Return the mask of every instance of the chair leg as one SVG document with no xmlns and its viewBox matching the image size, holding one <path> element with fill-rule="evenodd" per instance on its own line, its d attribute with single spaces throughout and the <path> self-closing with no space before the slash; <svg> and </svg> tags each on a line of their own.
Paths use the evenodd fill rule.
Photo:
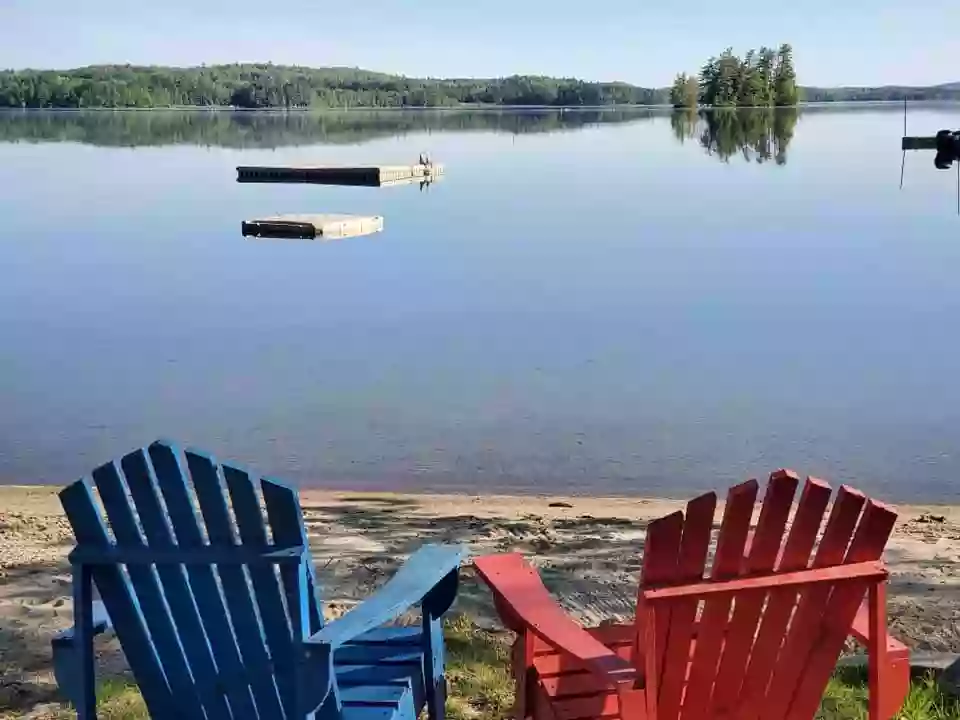
<svg viewBox="0 0 960 720">
<path fill-rule="evenodd" d="M 910 673 L 908 653 L 905 649 L 901 652 L 888 650 L 886 602 L 886 584 L 881 582 L 870 586 L 868 597 L 869 634 L 866 640 L 868 659 L 868 716 L 870 720 L 890 720 L 898 713 L 909 690 Z"/>
<path fill-rule="evenodd" d="M 433 685 L 434 691 L 432 707 L 428 709 L 429 717 L 435 720 L 446 720 L 445 708 L 447 693 L 447 686 L 445 677 L 440 677 Z"/>
<path fill-rule="evenodd" d="M 513 647 L 512 665 L 514 673 L 515 697 L 513 711 L 514 720 L 525 720 L 533 714 L 531 689 L 532 679 L 532 670 L 536 639 L 532 634 L 525 630 L 518 635 Z"/>
<path fill-rule="evenodd" d="M 559 720 L 549 697 L 542 686 L 537 683 L 532 686 L 529 690 L 529 697 L 533 698 L 530 702 L 531 707 L 530 720 Z"/>
<path fill-rule="evenodd" d="M 880 713 L 881 709 L 880 699 L 882 676 L 882 670 L 885 660 L 885 636 L 886 632 L 885 611 L 885 591 L 882 585 L 878 583 L 870 586 L 868 597 L 869 626 L 870 634 L 868 640 L 868 686 L 869 690 L 868 707 L 869 719 L 874 720 L 882 720 Z"/>
<path fill-rule="evenodd" d="M 443 633 L 442 618 L 432 616 L 425 608 L 423 616 L 422 627 L 425 642 L 424 655 L 425 664 L 424 671 L 425 693 L 429 720 L 444 720 L 445 716 L 446 689 L 445 672 L 445 649 Z"/>
<path fill-rule="evenodd" d="M 78 720 L 96 720 L 96 683 L 94 662 L 93 590 L 90 568 L 82 565 L 74 565 L 73 570 L 73 593 L 75 624 L 73 648 L 75 654 L 76 670 L 79 676 L 76 686 L 80 694 L 75 700 Z"/>
</svg>

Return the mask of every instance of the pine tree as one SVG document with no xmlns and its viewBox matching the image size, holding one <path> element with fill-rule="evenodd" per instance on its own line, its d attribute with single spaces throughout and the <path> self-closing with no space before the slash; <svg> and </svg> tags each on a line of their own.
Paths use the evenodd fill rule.
<svg viewBox="0 0 960 720">
<path fill-rule="evenodd" d="M 777 55 L 777 64 L 774 87 L 774 98 L 776 106 L 793 106 L 797 104 L 799 98 L 796 82 L 796 75 L 793 63 L 793 54 L 792 47 L 788 44 L 782 44 Z"/>
<path fill-rule="evenodd" d="M 684 107 L 684 92 L 687 82 L 687 78 L 686 73 L 681 73 L 676 76 L 670 91 L 670 102 L 675 108 Z"/>
<path fill-rule="evenodd" d="M 689 76 L 685 73 L 680 73 L 676 77 L 670 91 L 670 102 L 676 108 L 685 108 L 696 107 L 698 103 L 698 80 L 693 76 Z"/>
<path fill-rule="evenodd" d="M 689 108 L 695 108 L 698 106 L 699 86 L 697 78 L 693 76 L 688 76 L 683 91 L 683 95 L 684 107 Z"/>
<path fill-rule="evenodd" d="M 701 104 L 709 106 L 716 104 L 719 91 L 719 62 L 717 58 L 711 57 L 705 64 L 701 70 L 700 74 L 699 89 L 699 100 Z"/>
<path fill-rule="evenodd" d="M 721 55 L 718 61 L 718 71 L 717 94 L 712 105 L 724 107 L 736 106 L 739 94 L 740 60 L 733 53 L 732 48 L 727 48 Z"/>
<path fill-rule="evenodd" d="M 774 80 L 776 61 L 776 55 L 773 50 L 764 46 L 760 48 L 757 66 L 758 84 L 761 90 L 761 100 L 758 104 L 764 106 L 770 106 L 774 105 Z"/>
<path fill-rule="evenodd" d="M 765 104 L 766 86 L 759 70 L 757 53 L 750 49 L 741 63 L 740 74 L 740 90 L 738 98 L 738 105 L 745 106 L 761 106 Z"/>
</svg>

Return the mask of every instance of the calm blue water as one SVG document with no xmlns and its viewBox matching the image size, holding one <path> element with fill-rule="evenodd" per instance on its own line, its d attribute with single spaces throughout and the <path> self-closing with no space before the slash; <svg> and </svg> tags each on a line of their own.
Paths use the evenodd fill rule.
<svg viewBox="0 0 960 720">
<path fill-rule="evenodd" d="M 787 467 L 858 486 L 891 499 L 956 500 L 960 495 L 960 236 L 955 173 L 934 170 L 932 152 L 908 155 L 904 188 L 899 190 L 902 110 L 858 108 L 856 112 L 805 112 L 779 129 L 780 162 L 722 156 L 736 137 L 711 142 L 704 121 L 690 128 L 667 114 L 621 114 L 578 121 L 549 114 L 463 121 L 440 115 L 314 120 L 166 114 L 25 114 L 0 117 L 0 483 L 64 482 L 161 435 L 305 484 L 372 488 L 682 494 Z M 431 187 L 358 188 L 236 184 L 237 164 L 408 163 L 424 149 L 447 166 L 447 178 Z M 383 214 L 384 233 L 330 243 L 243 238 L 241 220 L 280 212 Z M 960 127 L 960 108 L 911 109 L 910 134 Z"/>
</svg>

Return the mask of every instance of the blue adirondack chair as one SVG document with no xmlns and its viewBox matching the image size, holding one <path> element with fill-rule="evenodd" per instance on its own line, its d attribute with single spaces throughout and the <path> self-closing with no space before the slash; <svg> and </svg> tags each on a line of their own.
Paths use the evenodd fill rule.
<svg viewBox="0 0 960 720">
<path fill-rule="evenodd" d="M 55 675 L 63 693 L 75 704 L 80 720 L 96 717 L 93 636 L 113 627 L 152 718 L 156 720 L 301 720 L 415 720 L 425 704 L 432 720 L 443 719 L 445 694 L 442 617 L 455 599 L 462 547 L 429 545 L 419 549 L 379 591 L 337 620 L 325 625 L 296 490 L 270 479 L 255 481 L 244 471 L 195 452 L 184 453 L 190 478 L 182 470 L 180 454 L 171 444 L 155 442 L 91 473 L 105 517 L 87 480 L 77 481 L 59 494 L 78 543 L 71 554 L 75 625 L 53 641 Z M 420 627 L 388 624 L 417 603 L 423 608 Z"/>
</svg>

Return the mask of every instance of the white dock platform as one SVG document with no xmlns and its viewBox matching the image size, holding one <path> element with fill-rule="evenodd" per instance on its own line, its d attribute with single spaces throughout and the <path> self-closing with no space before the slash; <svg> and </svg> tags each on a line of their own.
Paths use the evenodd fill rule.
<svg viewBox="0 0 960 720">
<path fill-rule="evenodd" d="M 399 184 L 409 181 L 435 178 L 443 174 L 444 170 L 443 166 L 438 164 L 418 164 L 405 166 L 377 166 L 355 167 L 317 166 L 241 166 L 237 168 L 237 182 L 258 183 L 308 183 L 317 184 L 377 187 Z"/>
<path fill-rule="evenodd" d="M 383 230 L 383 216 L 363 216 L 336 214 L 296 214 L 274 216 L 242 222 L 242 232 L 244 236 L 338 239 L 373 234 Z"/>
</svg>

